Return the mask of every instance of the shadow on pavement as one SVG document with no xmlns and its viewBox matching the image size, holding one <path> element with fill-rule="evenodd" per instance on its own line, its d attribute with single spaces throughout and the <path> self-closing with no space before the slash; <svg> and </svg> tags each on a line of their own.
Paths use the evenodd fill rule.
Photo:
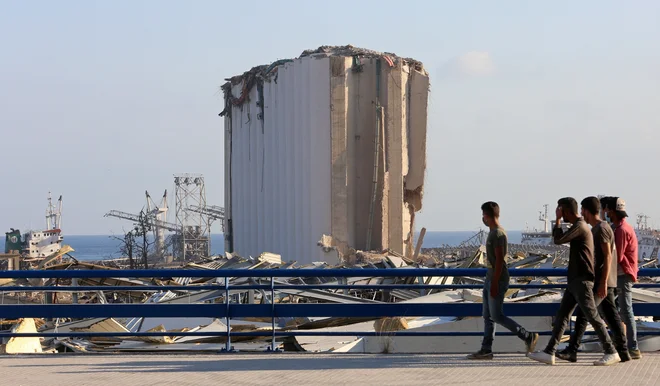
<svg viewBox="0 0 660 386">
<path fill-rule="evenodd" d="M 116 356 L 95 357 L 92 363 L 85 363 L 87 360 L 73 361 L 66 364 L 48 364 L 48 360 L 35 362 L 34 364 L 13 366 L 26 368 L 35 367 L 62 367 L 61 374 L 73 374 L 106 372 L 155 373 L 182 372 L 225 372 L 248 371 L 271 371 L 351 369 L 424 368 L 498 368 L 507 367 L 548 366 L 533 361 L 521 355 L 500 355 L 495 360 L 479 361 L 468 360 L 461 356 L 407 355 L 385 355 L 375 356 L 353 355 L 290 355 L 281 353 L 268 355 L 230 354 L 220 354 L 216 357 L 203 356 L 198 359 L 193 355 L 142 356 L 140 360 L 132 360 L 131 356 L 122 356 L 123 361 Z M 571 366 L 587 365 L 591 366 L 591 362 L 585 359 Z M 106 357 L 108 362 L 103 363 Z"/>
</svg>

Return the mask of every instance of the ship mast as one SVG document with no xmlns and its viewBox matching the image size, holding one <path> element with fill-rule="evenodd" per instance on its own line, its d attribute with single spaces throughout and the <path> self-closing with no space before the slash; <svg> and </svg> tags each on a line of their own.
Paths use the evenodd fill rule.
<svg viewBox="0 0 660 386">
<path fill-rule="evenodd" d="M 542 221 L 544 224 L 544 232 L 547 233 L 549 232 L 548 212 L 548 204 L 545 204 L 544 207 L 544 212 L 539 212 L 539 221 Z"/>
<path fill-rule="evenodd" d="M 61 225 L 62 201 L 62 196 L 59 197 L 57 207 L 52 203 L 51 191 L 48 195 L 48 207 L 46 212 L 47 230 L 60 229 Z"/>
</svg>

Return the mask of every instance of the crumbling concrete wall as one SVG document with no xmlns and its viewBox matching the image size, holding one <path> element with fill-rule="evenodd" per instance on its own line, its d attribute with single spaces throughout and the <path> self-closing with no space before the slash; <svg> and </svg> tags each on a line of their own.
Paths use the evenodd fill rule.
<svg viewBox="0 0 660 386">
<path fill-rule="evenodd" d="M 323 47 L 294 60 L 256 68 L 241 76 L 232 79 L 225 87 L 225 163 L 227 251 L 255 256 L 265 251 L 281 254 L 284 260 L 305 263 L 322 260 L 335 264 L 337 253 L 328 253 L 336 244 L 358 250 L 389 249 L 408 256 L 413 254 L 414 213 L 421 209 L 426 160 L 426 116 L 429 78 L 421 64 L 413 60 L 349 47 Z M 324 243 L 327 249 L 316 246 L 323 235 L 331 236 L 332 243 Z"/>
</svg>

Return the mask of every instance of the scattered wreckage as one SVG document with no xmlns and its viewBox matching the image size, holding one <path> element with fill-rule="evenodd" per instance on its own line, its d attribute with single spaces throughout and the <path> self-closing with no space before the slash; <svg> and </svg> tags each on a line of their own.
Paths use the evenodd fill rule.
<svg viewBox="0 0 660 386">
<path fill-rule="evenodd" d="M 291 332 L 291 336 L 277 336 L 276 347 L 285 351 L 387 353 L 442 353 L 471 351 L 479 346 L 481 336 L 445 336 L 441 337 L 397 336 L 397 331 L 483 331 L 483 320 L 479 317 L 348 318 L 324 317 L 320 318 L 276 318 L 274 325 L 270 318 L 231 319 L 231 332 L 252 332 L 252 336 L 232 336 L 232 346 L 239 351 L 263 351 L 271 347 L 272 326 L 279 332 Z M 102 332 L 114 335 L 89 338 L 2 338 L 2 353 L 182 352 L 219 351 L 225 347 L 226 337 L 218 336 L 229 328 L 223 319 L 205 318 L 147 318 L 100 318 L 77 320 L 64 319 L 48 320 L 38 319 L 0 320 L 0 329 L 16 332 L 70 333 Z M 47 266 L 47 270 L 98 269 L 119 271 L 116 278 L 77 278 L 77 286 L 108 286 L 108 290 L 73 293 L 65 290 L 76 279 L 1 279 L 0 286 L 44 286 L 62 287 L 62 292 L 47 292 L 48 298 L 41 292 L 2 292 L 2 304 L 80 303 L 225 303 L 225 290 L 196 290 L 195 287 L 218 283 L 215 277 L 181 277 L 162 280 L 151 278 L 122 278 L 120 266 L 113 264 L 103 265 L 70 260 Z M 472 289 L 446 290 L 413 288 L 381 290 L 347 289 L 277 289 L 273 300 L 269 291 L 240 289 L 241 285 L 270 283 L 270 278 L 231 278 L 231 303 L 370 303 L 393 302 L 421 303 L 482 302 L 481 291 Z M 206 270 L 243 269 L 249 270 L 302 268 L 311 270 L 334 268 L 363 268 L 394 269 L 420 267 L 437 268 L 479 268 L 485 266 L 485 249 L 478 246 L 471 255 L 462 258 L 447 250 L 424 249 L 413 260 L 385 251 L 381 253 L 356 251 L 349 262 L 335 267 L 323 263 L 297 267 L 295 262 L 285 263 L 278 254 L 265 253 L 255 259 L 229 255 L 184 265 L 183 269 Z M 277 278 L 276 284 L 338 284 L 361 285 L 399 284 L 480 284 L 484 280 L 479 277 L 369 277 L 341 278 L 315 277 L 311 271 L 309 277 Z M 553 253 L 513 253 L 508 259 L 509 268 L 548 268 L 565 266 L 567 256 L 560 250 Z M 509 289 L 506 302 L 557 302 L 561 297 L 560 291 L 553 289 Z M 551 330 L 552 317 L 522 317 L 516 319 L 526 328 L 532 330 Z M 503 336 L 495 341 L 494 351 L 515 352 L 524 350 L 514 336 Z M 634 299 L 640 302 L 660 302 L 660 294 L 648 289 L 634 289 Z M 519 284 L 563 283 L 563 277 L 512 278 Z M 648 336 L 639 339 L 642 351 L 660 351 L 660 336 Z M 638 318 L 638 329 L 660 329 L 660 325 L 651 318 Z M 140 290 L 141 286 L 186 286 L 185 290 Z M 330 331 L 334 336 L 296 336 L 297 331 Z M 168 332 L 167 336 L 134 336 L 122 335 L 130 332 Z M 598 350 L 597 342 L 585 338 L 583 350 Z M 181 336 L 187 332 L 209 333 L 214 335 Z M 355 331 L 376 332 L 368 336 L 354 336 Z M 112 289 L 134 287 L 132 291 Z M 643 278 L 657 283 L 659 278 Z"/>
</svg>

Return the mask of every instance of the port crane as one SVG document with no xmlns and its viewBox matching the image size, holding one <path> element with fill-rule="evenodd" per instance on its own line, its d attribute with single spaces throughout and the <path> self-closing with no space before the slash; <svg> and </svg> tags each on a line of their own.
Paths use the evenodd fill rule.
<svg viewBox="0 0 660 386">
<path fill-rule="evenodd" d="M 164 256 L 165 250 L 165 231 L 174 232 L 176 238 L 175 245 L 183 241 L 184 229 L 182 225 L 173 223 L 167 221 L 167 214 L 169 209 L 168 204 L 167 190 L 165 190 L 160 203 L 156 204 L 147 191 L 145 191 L 146 201 L 142 219 L 140 214 L 135 214 L 117 210 L 112 210 L 106 213 L 103 217 L 111 217 L 118 218 L 138 223 L 146 220 L 147 225 L 153 230 L 156 243 L 156 251 L 159 256 Z M 223 232 L 225 231 L 224 216 L 225 213 L 224 208 L 214 205 L 191 205 L 181 209 L 185 212 L 201 214 L 207 217 L 210 226 L 213 221 L 221 220 Z"/>
<path fill-rule="evenodd" d="M 137 223 L 145 220 L 153 231 L 156 244 L 156 251 L 159 256 L 163 256 L 165 249 L 165 231 L 181 233 L 181 229 L 177 224 L 171 223 L 166 221 L 168 209 L 167 198 L 167 190 L 165 190 L 161 203 L 157 205 L 153 200 L 147 190 L 145 191 L 146 201 L 146 209 L 143 220 L 140 214 L 134 214 L 116 210 L 112 210 L 105 214 L 104 217 L 113 217 L 128 220 Z"/>
</svg>

